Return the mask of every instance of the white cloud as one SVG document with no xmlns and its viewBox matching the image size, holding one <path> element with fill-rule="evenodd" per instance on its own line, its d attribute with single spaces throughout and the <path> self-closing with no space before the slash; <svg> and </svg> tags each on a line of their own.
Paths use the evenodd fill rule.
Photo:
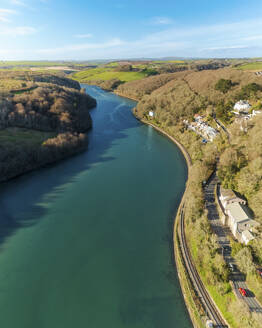
<svg viewBox="0 0 262 328">
<path fill-rule="evenodd" d="M 228 46 L 216 47 L 212 47 L 204 49 L 202 50 L 213 50 L 211 51 L 220 50 L 225 50 L 240 49 L 246 49 L 250 47 L 243 45 L 236 45 L 234 46 Z"/>
<path fill-rule="evenodd" d="M 9 23 L 11 21 L 9 17 L 12 15 L 16 14 L 17 12 L 15 10 L 0 8 L 0 22 L 5 23 Z"/>
<path fill-rule="evenodd" d="M 169 25 L 173 24 L 173 20 L 167 17 L 153 17 L 149 22 L 150 25 Z"/>
<path fill-rule="evenodd" d="M 9 23 L 10 21 L 7 17 L 3 16 L 2 17 L 0 13 L 0 22 L 5 23 Z"/>
<path fill-rule="evenodd" d="M 2 28 L 0 31 L 0 36 L 8 37 L 12 37 L 23 36 L 31 35 L 37 32 L 37 31 L 35 28 L 26 26 L 22 26 L 18 27 Z"/>
<path fill-rule="evenodd" d="M 14 14 L 17 12 L 14 10 L 8 9 L 0 8 L 0 14 L 4 14 L 2 15 L 6 14 L 6 15 L 10 14 Z"/>
<path fill-rule="evenodd" d="M 255 19 L 238 22 L 232 22 L 221 24 L 216 24 L 196 26 L 166 27 L 164 30 L 146 35 L 135 39 L 120 39 L 116 37 L 105 41 L 98 41 L 84 40 L 89 38 L 89 34 L 79 34 L 74 36 L 79 39 L 77 43 L 65 44 L 53 48 L 46 44 L 34 49 L 30 48 L 30 44 L 25 44 L 25 52 L 23 56 L 17 53 L 17 58 L 44 59 L 97 59 L 126 58 L 176 56 L 193 57 L 207 57 L 211 56 L 215 57 L 224 56 L 238 57 L 245 56 L 261 56 L 262 50 L 262 42 L 258 42 L 262 37 L 259 33 L 262 29 L 262 20 Z M 26 27 L 18 29 L 0 29 L 0 35 L 10 35 L 14 36 L 31 34 L 37 31 L 32 28 Z M 13 56 L 10 49 L 10 54 L 5 57 Z M 253 35 L 256 30 L 259 35 Z"/>
<path fill-rule="evenodd" d="M 124 44 L 124 42 L 117 38 L 101 43 L 90 43 L 80 44 L 70 45 L 62 47 L 54 48 L 41 49 L 37 51 L 37 53 L 46 54 L 53 54 L 55 55 L 59 54 L 63 54 L 66 52 L 74 52 L 84 50 L 91 50 L 104 49 L 113 48 Z"/>
<path fill-rule="evenodd" d="M 90 34 L 77 34 L 73 37 L 77 38 L 82 39 L 88 38 L 92 38 L 93 36 L 93 35 L 89 33 Z"/>
<path fill-rule="evenodd" d="M 243 38 L 243 40 L 250 41 L 262 40 L 262 35 L 258 35 L 254 36 L 250 36 L 245 38 Z"/>
<path fill-rule="evenodd" d="M 27 5 L 24 1 L 18 0 L 11 0 L 10 3 L 14 5 L 22 6 L 26 7 Z"/>
</svg>

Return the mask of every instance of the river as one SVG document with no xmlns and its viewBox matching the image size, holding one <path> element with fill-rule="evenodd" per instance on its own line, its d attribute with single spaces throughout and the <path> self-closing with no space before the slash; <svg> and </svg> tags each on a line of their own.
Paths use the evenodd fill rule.
<svg viewBox="0 0 262 328">
<path fill-rule="evenodd" d="M 181 293 L 174 263 L 172 242 L 173 218 L 181 198 L 187 177 L 186 163 L 179 149 L 170 141 L 158 133 L 151 127 L 143 125 L 135 119 L 131 112 L 134 102 L 103 91 L 96 87 L 85 86 L 88 93 L 97 99 L 98 107 L 92 110 L 93 129 L 89 134 L 89 147 L 88 151 L 52 166 L 31 173 L 3 184 L 0 189 L 0 327 L 9 328 L 187 328 L 192 327 Z"/>
</svg>

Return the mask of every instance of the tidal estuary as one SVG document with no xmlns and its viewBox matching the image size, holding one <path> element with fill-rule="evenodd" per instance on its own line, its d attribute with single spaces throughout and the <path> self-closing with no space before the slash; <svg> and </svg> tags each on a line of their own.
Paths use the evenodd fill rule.
<svg viewBox="0 0 262 328">
<path fill-rule="evenodd" d="M 173 229 L 173 218 L 183 193 L 187 176 L 186 163 L 179 149 L 169 140 L 158 133 L 151 127 L 143 125 L 134 118 L 131 109 L 135 106 L 134 102 L 103 91 L 97 87 L 85 86 L 89 94 L 97 99 L 98 107 L 92 110 L 93 129 L 89 134 L 89 147 L 86 152 L 57 164 L 34 172 L 0 185 L 0 322 L 2 328 L 188 328 L 192 327 L 181 293 L 174 262 L 172 237 Z"/>
</svg>

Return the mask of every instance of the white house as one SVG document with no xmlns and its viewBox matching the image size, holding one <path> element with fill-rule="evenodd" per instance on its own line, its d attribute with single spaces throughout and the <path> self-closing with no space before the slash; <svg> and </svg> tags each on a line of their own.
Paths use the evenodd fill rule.
<svg viewBox="0 0 262 328">
<path fill-rule="evenodd" d="M 242 232 L 242 242 L 246 245 L 252 240 L 256 239 L 255 238 L 251 232 L 248 230 L 246 230 Z"/>
<path fill-rule="evenodd" d="M 237 194 L 232 190 L 226 189 L 221 186 L 220 189 L 220 194 L 219 198 L 224 208 L 225 209 L 228 204 L 235 203 L 246 204 L 246 200 L 243 199 L 237 196 Z"/>
<path fill-rule="evenodd" d="M 150 117 L 154 117 L 154 112 L 153 111 L 149 111 L 149 115 Z"/>
<path fill-rule="evenodd" d="M 233 113 L 239 114 L 241 112 L 248 113 L 248 112 L 251 107 L 251 106 L 248 101 L 245 101 L 241 100 L 237 102 L 234 106 L 234 110 L 235 112 Z"/>
<path fill-rule="evenodd" d="M 228 223 L 227 223 L 230 228 L 233 235 L 238 241 L 247 245 L 251 240 L 255 239 L 254 235 L 251 233 L 256 232 L 256 228 L 261 224 L 252 219 L 252 215 L 249 209 L 246 205 L 246 200 L 241 198 L 232 190 L 225 189 L 221 186 L 220 191 L 219 199 L 224 209 L 226 216 L 221 217 L 224 225 L 226 222 L 226 218 L 228 218 Z"/>
<path fill-rule="evenodd" d="M 237 233 L 240 229 L 239 225 L 247 222 L 252 219 L 251 218 L 246 206 L 236 202 L 234 203 L 228 204 L 225 209 L 225 211 L 229 218 L 228 224 L 234 236 L 237 238 Z"/>
</svg>

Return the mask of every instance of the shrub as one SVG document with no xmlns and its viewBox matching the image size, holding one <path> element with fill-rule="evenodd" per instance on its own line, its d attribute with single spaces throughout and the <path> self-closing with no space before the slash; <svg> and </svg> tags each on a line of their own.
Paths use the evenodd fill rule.
<svg viewBox="0 0 262 328">
<path fill-rule="evenodd" d="M 226 93 L 232 88 L 233 84 L 231 80 L 223 79 L 221 79 L 216 83 L 215 88 L 215 89 L 225 94 Z"/>
</svg>

